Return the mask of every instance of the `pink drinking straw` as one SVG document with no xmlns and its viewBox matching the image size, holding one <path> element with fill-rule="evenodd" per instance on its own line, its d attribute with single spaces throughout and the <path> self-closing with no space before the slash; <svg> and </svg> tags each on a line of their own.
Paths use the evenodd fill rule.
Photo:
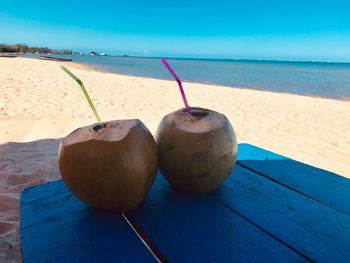
<svg viewBox="0 0 350 263">
<path fill-rule="evenodd" d="M 185 105 L 186 110 L 189 114 L 190 111 L 190 108 L 187 102 L 187 101 L 182 85 L 181 81 L 170 66 L 165 59 L 166 58 L 161 58 L 162 63 L 163 63 L 168 70 L 174 78 L 178 84 L 182 97 L 183 101 Z"/>
</svg>

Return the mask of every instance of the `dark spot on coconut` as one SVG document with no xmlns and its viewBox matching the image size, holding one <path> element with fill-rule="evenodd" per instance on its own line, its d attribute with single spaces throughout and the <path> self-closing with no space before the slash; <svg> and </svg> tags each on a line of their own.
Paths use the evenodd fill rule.
<svg viewBox="0 0 350 263">
<path fill-rule="evenodd" d="M 207 159 L 207 153 L 205 152 L 199 152 L 195 153 L 192 157 L 192 160 L 198 162 L 205 162 Z"/>
<path fill-rule="evenodd" d="M 227 153 L 226 154 L 221 156 L 220 159 L 221 160 L 225 160 L 223 159 L 228 160 L 229 159 L 229 155 L 230 155 L 233 153 L 231 152 Z"/>
<path fill-rule="evenodd" d="M 208 176 L 208 173 L 201 173 L 201 175 L 200 173 L 198 177 L 201 178 Z"/>
<path fill-rule="evenodd" d="M 176 148 L 173 146 L 167 146 L 167 150 L 174 150 Z"/>
<path fill-rule="evenodd" d="M 195 143 L 199 145 L 206 144 L 208 143 L 208 139 L 210 139 L 206 136 L 203 136 L 203 137 L 199 139 L 199 140 Z"/>
<path fill-rule="evenodd" d="M 222 155 L 220 158 L 220 160 L 226 159 L 227 157 L 227 153 L 226 155 Z"/>
</svg>

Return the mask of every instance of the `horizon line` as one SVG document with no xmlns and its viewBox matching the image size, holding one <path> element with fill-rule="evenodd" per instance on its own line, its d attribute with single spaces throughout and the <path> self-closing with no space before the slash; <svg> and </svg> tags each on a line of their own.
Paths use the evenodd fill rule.
<svg viewBox="0 0 350 263">
<path fill-rule="evenodd" d="M 159 59 L 163 57 L 169 59 L 190 60 L 217 60 L 230 61 L 228 60 L 235 61 L 251 61 L 272 62 L 278 62 L 299 63 L 318 63 L 339 64 L 350 64 L 350 61 L 332 61 L 310 60 L 298 60 L 276 59 L 261 59 L 257 58 L 253 59 L 245 58 L 219 58 L 197 57 L 185 57 L 179 56 L 181 57 L 167 56 L 146 56 L 138 55 L 118 54 L 114 54 L 112 55 L 105 52 L 101 52 L 108 54 L 105 56 L 110 57 L 114 57 L 135 58 L 142 58 Z M 77 52 L 73 51 L 76 53 L 82 53 L 82 55 L 84 55 L 88 56 L 91 51 L 87 52 Z M 76 54 L 71 54 L 74 55 L 78 55 Z M 100 55 L 95 55 L 98 56 L 102 56 Z"/>
<path fill-rule="evenodd" d="M 319 63 L 340 64 L 350 64 L 350 60 L 349 62 L 345 61 L 332 61 L 304 60 L 286 60 L 280 59 L 282 60 L 276 59 L 262 59 L 254 58 L 256 59 L 240 58 L 208 58 L 202 57 L 204 58 L 192 57 L 178 57 L 158 56 L 140 56 L 128 55 L 125 57 L 142 58 L 159 58 L 159 59 L 163 57 L 169 59 L 177 59 L 184 60 L 188 59 L 195 60 L 225 60 L 246 61 L 252 61 L 273 62 L 280 62 L 301 63 Z M 109 56 L 123 57 L 123 55 L 106 55 Z"/>
</svg>

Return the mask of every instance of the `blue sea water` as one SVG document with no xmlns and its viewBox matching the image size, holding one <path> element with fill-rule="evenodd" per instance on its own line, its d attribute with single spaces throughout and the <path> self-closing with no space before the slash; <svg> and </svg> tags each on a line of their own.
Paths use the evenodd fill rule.
<svg viewBox="0 0 350 263">
<path fill-rule="evenodd" d="M 215 84 L 232 87 L 238 87 L 272 91 L 326 97 L 338 99 L 343 98 L 350 98 L 350 63 L 303 62 L 270 61 L 248 60 L 226 60 L 204 59 L 166 59 L 173 68 L 182 81 Z M 165 79 L 173 79 L 169 73 L 158 58 L 123 57 L 107 56 L 72 55 L 70 56 L 60 56 L 72 58 L 75 62 L 85 64 L 114 73 L 136 76 Z"/>
</svg>

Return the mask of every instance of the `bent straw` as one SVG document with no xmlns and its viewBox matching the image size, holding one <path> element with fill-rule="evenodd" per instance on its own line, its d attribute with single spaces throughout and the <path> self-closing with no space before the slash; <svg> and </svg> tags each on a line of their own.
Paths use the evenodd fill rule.
<svg viewBox="0 0 350 263">
<path fill-rule="evenodd" d="M 182 85 L 181 81 L 170 66 L 165 59 L 166 58 L 161 58 L 161 60 L 164 65 L 168 70 L 174 78 L 178 84 L 182 97 L 183 101 L 185 105 L 186 110 L 189 114 L 190 111 L 190 108 L 187 102 L 187 101 Z"/>
<path fill-rule="evenodd" d="M 78 78 L 71 72 L 65 67 L 62 65 L 59 67 L 64 71 L 77 82 L 80 86 L 91 108 L 97 120 L 102 127 L 103 125 L 103 123 L 99 115 L 98 114 L 96 109 L 85 87 L 82 81 Z"/>
</svg>

